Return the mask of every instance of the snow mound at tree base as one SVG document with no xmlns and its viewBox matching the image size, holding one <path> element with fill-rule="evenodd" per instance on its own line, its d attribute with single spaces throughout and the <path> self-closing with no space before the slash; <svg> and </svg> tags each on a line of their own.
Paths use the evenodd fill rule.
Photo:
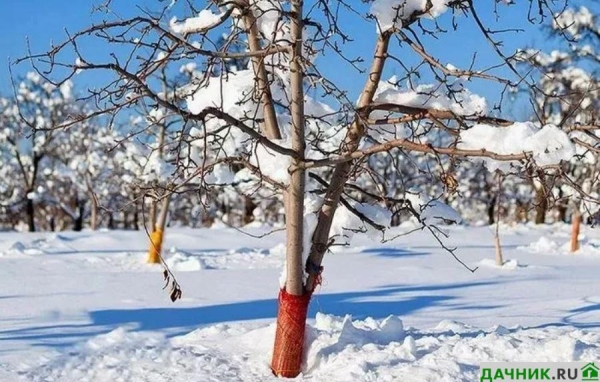
<svg viewBox="0 0 600 382">
<path fill-rule="evenodd" d="M 515 270 L 519 268 L 524 268 L 527 266 L 519 264 L 518 260 L 514 259 L 505 260 L 502 265 L 497 265 L 495 260 L 489 259 L 483 259 L 477 263 L 478 266 L 484 268 L 500 269 L 507 270 Z"/>
<path fill-rule="evenodd" d="M 530 253 L 553 255 L 573 254 L 582 255 L 593 257 L 597 257 L 600 256 L 600 240 L 593 239 L 589 239 L 580 235 L 580 249 L 574 253 L 570 252 L 571 245 L 569 241 L 565 242 L 561 244 L 544 236 L 541 237 L 536 241 L 526 246 L 516 248 Z"/>
<path fill-rule="evenodd" d="M 477 329 L 454 321 L 444 321 L 431 330 L 405 329 L 400 318 L 393 316 L 380 320 L 369 318 L 362 321 L 322 314 L 318 314 L 312 325 L 307 327 L 305 363 L 302 374 L 296 380 L 305 381 L 464 381 L 478 380 L 479 364 L 485 361 L 538 361 L 542 362 L 591 360 L 600 358 L 600 332 L 583 330 L 568 326 L 550 326 L 539 328 L 506 328 L 499 326 L 486 330 Z M 23 370 L 19 373 L 27 381 L 95 382 L 138 381 L 142 382 L 191 381 L 276 381 L 269 369 L 270 354 L 275 328 L 274 324 L 267 325 L 254 322 L 229 324 L 220 324 L 199 329 L 183 336 L 172 338 L 153 332 L 130 331 L 120 328 L 93 338 L 67 351 L 53 360 Z"/>
<path fill-rule="evenodd" d="M 174 246 L 169 252 L 168 257 L 165 262 L 171 271 L 182 272 L 193 271 L 197 271 L 205 269 L 209 269 L 205 262 L 201 258 L 193 256 L 186 252 L 177 250 Z"/>
</svg>

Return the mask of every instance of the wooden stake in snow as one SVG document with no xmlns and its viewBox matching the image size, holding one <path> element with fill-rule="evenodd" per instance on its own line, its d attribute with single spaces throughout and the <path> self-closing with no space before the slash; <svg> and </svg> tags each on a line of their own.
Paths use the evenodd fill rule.
<svg viewBox="0 0 600 382">
<path fill-rule="evenodd" d="M 161 209 L 157 218 L 157 210 L 158 200 L 153 200 L 152 202 L 150 214 L 152 233 L 150 237 L 150 247 L 147 262 L 153 264 L 161 263 L 161 257 L 162 247 L 168 214 L 171 196 L 171 192 L 167 191 L 162 200 Z M 166 132 L 167 127 L 164 121 L 159 121 L 158 125 L 159 129 L 159 136 L 157 148 L 160 160 L 163 158 L 163 148 L 165 144 Z M 163 82 L 163 91 L 166 91 L 166 86 Z"/>
<path fill-rule="evenodd" d="M 166 226 L 166 223 L 170 201 L 170 193 L 162 199 L 160 214 L 157 221 L 155 226 L 152 227 L 153 231 L 150 237 L 150 248 L 148 254 L 147 262 L 153 264 L 161 263 L 161 255 L 162 247 L 164 236 L 164 230 Z"/>
<path fill-rule="evenodd" d="M 573 212 L 572 225 L 571 242 L 570 251 L 573 253 L 579 250 L 580 248 L 579 239 L 581 220 L 582 222 L 582 216 L 580 212 L 578 211 Z"/>
<path fill-rule="evenodd" d="M 496 223 L 494 239 L 495 251 L 495 260 L 497 266 L 502 267 L 504 263 L 501 245 L 499 235 L 500 211 L 501 203 L 500 205 L 501 197 L 501 191 L 502 173 L 498 170 L 498 185 L 496 201 Z"/>
<path fill-rule="evenodd" d="M 498 232 L 498 227 L 499 223 L 497 221 L 496 223 L 496 231 L 494 237 L 495 253 L 495 257 L 496 265 L 500 267 L 502 267 L 504 263 L 502 250 Z"/>
</svg>

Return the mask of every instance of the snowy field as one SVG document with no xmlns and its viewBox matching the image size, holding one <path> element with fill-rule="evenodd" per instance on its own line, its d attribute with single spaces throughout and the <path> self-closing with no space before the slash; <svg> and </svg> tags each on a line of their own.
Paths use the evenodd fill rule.
<svg viewBox="0 0 600 382">
<path fill-rule="evenodd" d="M 163 288 L 161 268 L 144 264 L 147 242 L 144 232 L 109 231 L 72 233 L 0 233 L 0 381 L 150 381 L 273 381 L 268 366 L 274 331 L 278 279 L 283 263 L 283 231 L 257 240 L 230 229 L 169 229 L 166 236 L 165 255 L 183 289 L 183 299 L 172 304 Z M 481 361 L 563 361 L 600 359 L 600 230 L 585 227 L 582 249 L 577 255 L 568 255 L 563 247 L 570 237 L 568 225 L 529 226 L 504 227 L 501 232 L 507 264 L 501 268 L 493 266 L 494 253 L 491 228 L 450 227 L 448 244 L 459 246 L 457 253 L 468 265 L 480 268 L 471 274 L 438 246 L 426 232 L 418 232 L 384 245 L 366 238 L 325 258 L 325 277 L 310 306 L 306 361 L 300 381 L 478 381 L 478 366 Z"/>
</svg>

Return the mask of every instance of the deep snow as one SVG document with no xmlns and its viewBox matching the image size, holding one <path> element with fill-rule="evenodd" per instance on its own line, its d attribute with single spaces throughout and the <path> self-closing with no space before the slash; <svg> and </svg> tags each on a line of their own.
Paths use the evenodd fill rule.
<svg viewBox="0 0 600 382">
<path fill-rule="evenodd" d="M 278 279 L 284 256 L 282 231 L 258 240 L 231 229 L 168 229 L 164 254 L 183 288 L 183 299 L 172 304 L 163 290 L 161 268 L 143 263 L 147 244 L 144 232 L 117 231 L 46 233 L 0 233 L 0 381 L 258 381 L 272 380 L 268 366 L 273 337 Z M 477 381 L 478 366 L 481 361 L 559 361 L 600 359 L 600 231 L 585 226 L 582 252 L 572 256 L 565 251 L 570 227 L 561 225 L 534 226 L 522 225 L 500 229 L 506 263 L 501 269 L 493 264 L 492 230 L 487 227 L 451 227 L 447 244 L 458 246 L 457 254 L 468 264 L 480 268 L 471 274 L 438 246 L 428 232 L 417 232 L 383 244 L 358 236 L 352 246 L 326 256 L 323 284 L 315 295 L 310 308 L 306 363 L 301 381 Z M 399 232 L 412 230 L 408 226 L 395 229 Z M 249 229 L 255 235 L 265 230 Z"/>
</svg>

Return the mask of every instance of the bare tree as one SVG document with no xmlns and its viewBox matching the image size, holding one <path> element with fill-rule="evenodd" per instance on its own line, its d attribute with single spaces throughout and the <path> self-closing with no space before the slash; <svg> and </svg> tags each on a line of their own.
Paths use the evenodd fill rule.
<svg viewBox="0 0 600 382">
<path fill-rule="evenodd" d="M 282 278 L 272 370 L 277 376 L 294 377 L 301 371 L 306 315 L 311 296 L 320 283 L 324 257 L 332 245 L 344 245 L 352 233 L 373 230 L 385 232 L 394 214 L 403 211 L 410 213 L 448 252 L 435 225 L 460 219 L 441 200 L 456 189 L 455 169 L 461 157 L 485 162 L 490 170 L 493 163 L 504 162 L 513 173 L 560 173 L 560 160 L 571 157 L 572 144 L 565 129 L 516 123 L 493 115 L 484 100 L 465 89 L 465 80 L 496 82 L 500 93 L 517 83 L 496 76 L 493 68 L 461 69 L 444 65 L 426 49 L 422 36 L 442 37 L 444 29 L 435 18 L 450 10 L 456 15 L 467 14 L 474 18 L 491 47 L 510 69 L 515 69 L 488 27 L 483 26 L 473 1 L 374 1 L 369 11 L 374 17 L 377 36 L 367 68 L 362 69 L 362 59 L 348 57 L 344 47 L 350 40 L 339 14 L 363 15 L 367 9 L 342 2 L 293 0 L 288 3 L 272 0 L 207 1 L 207 9 L 200 13 L 190 6 L 193 17 L 167 23 L 168 6 L 157 12 L 143 12 L 137 17 L 103 22 L 76 33 L 46 53 L 29 57 L 41 73 L 50 73 L 57 86 L 81 72 L 109 71 L 115 78 L 102 89 L 91 89 L 85 98 L 99 108 L 89 115 L 126 113 L 131 107 L 161 108 L 178 119 L 169 148 L 174 172 L 160 183 L 170 185 L 155 199 L 167 204 L 171 195 L 191 190 L 209 196 L 211 191 L 234 187 L 245 195 L 252 195 L 259 190 L 269 190 L 284 202 L 287 246 L 286 267 Z M 408 153 L 431 159 L 427 171 L 444 185 L 443 195 L 432 198 L 418 191 L 394 188 L 381 174 L 401 174 L 396 157 Z M 346 83 L 337 83 L 324 74 L 319 56 L 329 55 L 361 72 L 364 84 L 357 103 L 350 101 Z M 539 144 L 496 149 L 494 139 L 485 139 L 500 130 L 497 140 L 523 130 L 531 142 L 542 134 L 553 139 L 537 140 Z M 105 58 L 88 59 L 82 48 L 92 38 L 121 48 Z M 185 79 L 160 82 L 161 73 L 174 73 L 192 62 L 194 68 Z M 383 170 L 369 163 L 370 159 L 388 155 L 393 158 Z M 228 60 L 248 58 L 249 69 L 227 67 Z M 405 74 L 385 81 L 386 65 Z M 167 209 L 163 207 L 155 228 L 163 227 Z M 545 1 L 534 1 L 543 16 L 549 6 Z M 417 84 L 420 75 L 431 80 L 432 84 Z M 224 41 L 220 38 L 225 24 L 230 27 Z M 408 64 L 407 55 L 418 61 L 415 65 Z M 171 297 L 176 300 L 181 293 L 175 288 Z M 244 45 L 245 51 L 229 47 Z M 58 60 L 68 55 L 72 61 Z M 543 143 L 559 141 L 559 146 Z M 68 120 L 59 127 L 69 127 Z"/>
</svg>

